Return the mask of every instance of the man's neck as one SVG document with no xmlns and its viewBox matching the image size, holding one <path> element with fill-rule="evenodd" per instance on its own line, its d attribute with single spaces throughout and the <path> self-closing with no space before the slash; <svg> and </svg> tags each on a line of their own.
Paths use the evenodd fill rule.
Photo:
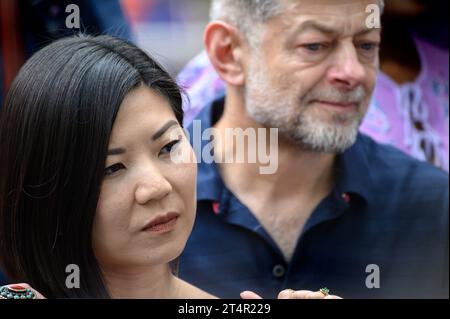
<svg viewBox="0 0 450 319">
<path fill-rule="evenodd" d="M 289 197 L 293 194 L 306 198 L 323 197 L 330 192 L 333 184 L 335 155 L 310 151 L 280 137 L 278 141 L 278 169 L 272 174 L 265 175 L 260 173 L 261 163 L 247 163 L 237 163 L 217 164 L 226 185 L 236 192 L 250 192 L 254 195 L 271 200 Z M 225 128 L 252 128 L 256 129 L 263 128 L 246 114 L 243 101 L 228 94 L 222 117 L 214 126 L 220 133 L 219 141 L 225 141 Z M 214 144 L 214 154 L 220 154 L 222 159 L 224 153 L 234 151 L 227 148 L 226 142 Z"/>
<path fill-rule="evenodd" d="M 261 162 L 251 163 L 247 160 L 242 163 L 218 163 L 218 167 L 225 184 L 259 221 L 276 243 L 285 257 L 286 261 L 290 261 L 295 251 L 297 241 L 307 221 L 317 206 L 331 191 L 333 184 L 335 155 L 309 151 L 294 143 L 279 137 L 277 147 L 278 167 L 273 174 L 261 174 Z M 226 129 L 234 128 L 249 129 L 264 129 L 246 114 L 243 102 L 228 93 L 223 115 L 214 126 L 218 131 L 219 138 L 214 138 L 214 155 L 223 160 L 225 154 L 236 151 L 235 147 L 230 147 L 226 140 L 227 136 Z M 244 152 L 249 150 L 248 143 Z M 248 159 L 248 154 L 243 158 Z M 266 146 L 266 150 L 271 148 Z"/>
</svg>

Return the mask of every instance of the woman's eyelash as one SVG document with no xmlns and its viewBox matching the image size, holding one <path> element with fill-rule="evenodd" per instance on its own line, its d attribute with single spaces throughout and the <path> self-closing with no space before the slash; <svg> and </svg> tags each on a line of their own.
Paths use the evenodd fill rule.
<svg viewBox="0 0 450 319">
<path fill-rule="evenodd" d="M 182 140 L 180 139 L 176 140 L 174 140 L 170 142 L 163 147 L 160 152 L 160 155 L 166 154 L 171 152 L 176 145 Z"/>
<path fill-rule="evenodd" d="M 125 169 L 125 166 L 121 163 L 116 163 L 104 169 L 104 175 L 107 176 L 113 175 L 113 174 L 122 169 Z M 160 155 L 162 155 L 170 153 L 174 148 L 181 140 L 182 139 L 178 139 L 170 142 L 163 147 L 160 152 Z"/>
<path fill-rule="evenodd" d="M 105 168 L 104 173 L 105 176 L 107 176 L 111 175 L 120 170 L 125 168 L 125 166 L 121 163 L 117 163 Z"/>
</svg>

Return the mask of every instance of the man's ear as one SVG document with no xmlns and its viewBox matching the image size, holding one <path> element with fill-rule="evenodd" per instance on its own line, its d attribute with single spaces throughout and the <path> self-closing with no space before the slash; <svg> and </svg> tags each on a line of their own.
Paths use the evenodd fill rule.
<svg viewBox="0 0 450 319">
<path fill-rule="evenodd" d="M 246 42 L 239 30 L 232 26 L 224 22 L 218 21 L 213 21 L 207 25 L 204 35 L 204 43 L 206 51 L 213 66 L 221 78 L 230 85 L 239 86 L 243 85 L 245 81 L 244 58 L 244 53 L 247 47 Z"/>
</svg>

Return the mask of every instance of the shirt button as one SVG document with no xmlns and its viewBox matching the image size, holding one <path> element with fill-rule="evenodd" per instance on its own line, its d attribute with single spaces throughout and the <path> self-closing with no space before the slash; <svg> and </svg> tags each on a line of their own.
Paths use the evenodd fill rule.
<svg viewBox="0 0 450 319">
<path fill-rule="evenodd" d="M 285 267 L 282 265 L 275 265 L 273 268 L 272 273 L 274 277 L 279 278 L 283 277 L 285 273 Z"/>
<path fill-rule="evenodd" d="M 212 204 L 212 208 L 215 215 L 218 215 L 220 211 L 220 207 L 218 202 L 213 202 Z"/>
<path fill-rule="evenodd" d="M 351 199 L 350 195 L 347 193 L 343 193 L 342 195 L 342 199 L 347 203 L 349 203 Z"/>
</svg>

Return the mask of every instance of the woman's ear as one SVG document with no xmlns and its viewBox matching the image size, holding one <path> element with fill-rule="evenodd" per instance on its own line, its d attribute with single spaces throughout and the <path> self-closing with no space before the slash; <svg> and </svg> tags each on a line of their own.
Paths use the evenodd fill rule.
<svg viewBox="0 0 450 319">
<path fill-rule="evenodd" d="M 206 51 L 213 66 L 221 78 L 228 84 L 236 86 L 241 86 L 245 83 L 244 54 L 247 45 L 240 31 L 234 27 L 224 22 L 218 21 L 213 21 L 207 25 L 204 35 L 204 43 Z"/>
</svg>

